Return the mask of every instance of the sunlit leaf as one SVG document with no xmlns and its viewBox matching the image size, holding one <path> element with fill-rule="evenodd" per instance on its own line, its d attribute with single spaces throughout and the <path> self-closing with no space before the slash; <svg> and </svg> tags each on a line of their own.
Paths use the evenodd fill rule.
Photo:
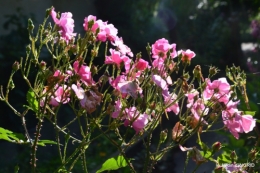
<svg viewBox="0 0 260 173">
<path fill-rule="evenodd" d="M 33 89 L 29 89 L 26 95 L 27 101 L 29 103 L 29 107 L 27 108 L 29 108 L 35 112 L 38 112 L 39 106 L 39 104 L 36 98 L 36 97 L 35 93 L 31 90 Z"/>
<path fill-rule="evenodd" d="M 57 142 L 49 140 L 39 140 L 37 144 L 41 146 L 47 146 L 44 144 L 51 144 L 49 145 L 54 144 L 55 144 L 56 146 Z"/>
<path fill-rule="evenodd" d="M 26 139 L 24 137 L 23 134 L 17 133 L 15 133 L 11 131 L 0 127 L 0 139 L 6 140 L 10 142 L 15 142 L 20 143 Z"/>
<path fill-rule="evenodd" d="M 96 173 L 99 173 L 105 171 L 112 170 L 116 170 L 120 168 L 128 166 L 127 165 L 127 163 L 124 157 L 122 156 L 117 156 L 119 157 L 114 157 L 107 160 L 105 162 L 102 166 Z"/>
</svg>

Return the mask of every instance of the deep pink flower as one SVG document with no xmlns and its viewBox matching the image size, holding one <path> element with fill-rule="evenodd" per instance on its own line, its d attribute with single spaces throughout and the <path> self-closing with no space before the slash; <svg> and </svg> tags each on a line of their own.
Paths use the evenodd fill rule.
<svg viewBox="0 0 260 173">
<path fill-rule="evenodd" d="M 79 75 L 81 79 L 81 81 L 82 81 L 87 85 L 93 85 L 94 83 L 93 78 L 92 80 L 91 72 L 89 67 L 82 64 L 81 66 L 79 63 L 79 61 L 75 61 L 73 65 L 73 66 L 75 73 Z"/>
<path fill-rule="evenodd" d="M 167 52 L 171 50 L 174 51 L 171 54 L 172 57 L 176 57 L 177 53 L 176 55 L 176 44 L 169 44 L 168 40 L 167 40 L 164 38 L 157 40 L 152 46 L 152 55 L 153 53 L 152 57 L 158 59 L 156 58 L 160 58 L 165 59 L 167 56 Z"/>
<path fill-rule="evenodd" d="M 60 103 L 65 104 L 69 102 L 70 100 L 70 87 L 66 86 L 68 85 L 65 85 L 61 86 L 57 86 L 55 87 L 55 91 L 53 95 L 50 98 L 49 104 L 53 106 L 58 106 Z"/>
<path fill-rule="evenodd" d="M 60 19 L 57 19 L 57 15 L 53 8 L 51 11 L 50 15 L 51 15 L 55 23 L 59 28 L 60 29 L 59 32 L 61 36 L 61 38 L 65 40 L 68 45 L 69 40 L 70 40 L 77 35 L 75 34 L 77 33 L 73 33 L 74 29 L 74 20 L 72 18 L 72 13 L 69 12 L 65 13 L 61 13 L 61 15 Z"/>
<path fill-rule="evenodd" d="M 95 31 L 99 28 L 99 24 L 100 23 L 96 22 L 96 16 L 90 15 L 87 17 L 85 17 L 83 26 L 85 31 L 90 30 L 94 33 L 97 32 Z M 93 24 L 91 28 L 88 28 L 90 20 L 91 21 L 93 21 Z"/>
<path fill-rule="evenodd" d="M 135 63 L 135 68 L 141 71 L 143 71 L 148 68 L 150 68 L 149 63 L 143 59 L 140 58 L 136 64 Z"/>
<path fill-rule="evenodd" d="M 146 125 L 148 122 L 149 115 L 148 117 L 148 115 L 144 113 L 145 114 L 141 114 L 136 108 L 137 107 L 132 107 L 126 110 L 126 113 L 127 111 L 126 118 L 124 124 L 126 126 L 127 126 L 131 125 L 134 129 L 136 132 L 137 133 L 141 131 Z"/>
<path fill-rule="evenodd" d="M 113 49 L 110 49 L 111 56 L 110 54 L 110 56 L 106 56 L 106 58 L 104 63 L 107 64 L 114 64 L 118 66 L 119 68 L 122 61 L 123 63 L 123 60 L 125 56 L 121 56 L 121 53 Z"/>
</svg>

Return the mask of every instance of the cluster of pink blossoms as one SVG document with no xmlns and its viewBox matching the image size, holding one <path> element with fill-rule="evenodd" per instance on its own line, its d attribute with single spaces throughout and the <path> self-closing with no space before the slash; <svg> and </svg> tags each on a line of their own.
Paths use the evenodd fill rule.
<svg viewBox="0 0 260 173">
<path fill-rule="evenodd" d="M 95 89 L 89 89 L 85 92 L 85 88 L 96 85 L 92 78 L 91 72 L 89 67 L 82 64 L 81 65 L 78 60 L 73 63 L 73 68 L 72 70 L 68 70 L 64 73 L 60 72 L 60 70 L 56 70 L 53 75 L 49 79 L 49 84 L 42 93 L 46 93 L 46 95 L 41 101 L 40 105 L 43 107 L 47 97 L 47 103 L 55 107 L 59 106 L 60 104 L 64 104 L 68 103 L 71 99 L 72 95 L 71 95 L 73 90 L 75 96 L 77 97 L 80 102 L 81 107 L 85 109 L 88 113 L 90 113 L 96 110 L 96 106 L 99 105 L 102 99 L 102 94 L 101 94 Z M 51 85 L 52 85 L 55 84 L 53 90 L 54 88 L 55 93 L 50 93 L 49 90 Z M 76 82 L 71 84 L 71 80 L 76 78 L 77 80 Z M 70 83 L 70 87 L 66 84 L 63 83 Z"/>
<path fill-rule="evenodd" d="M 207 102 L 217 109 L 218 107 L 213 105 L 226 105 L 222 107 L 222 117 L 225 127 L 229 129 L 233 136 L 238 139 L 239 137 L 239 133 L 247 133 L 253 130 L 255 126 L 256 122 L 251 115 L 243 115 L 243 112 L 238 110 L 237 107 L 239 101 L 235 102 L 232 101 L 231 98 L 230 84 L 227 82 L 226 78 L 220 78 L 212 82 L 208 79 L 206 79 L 206 87 L 202 94 L 202 98 L 199 98 L 199 92 L 193 89 L 190 93 L 186 94 L 188 101 L 187 107 L 191 109 L 192 114 L 197 121 L 200 120 L 206 124 L 208 123 L 203 119 L 203 116 L 207 115 L 210 109 L 204 104 Z"/>
<path fill-rule="evenodd" d="M 104 63 L 109 65 L 113 65 L 119 69 L 124 65 L 124 71 L 115 78 L 110 76 L 109 81 L 110 85 L 114 88 L 114 92 L 119 99 L 115 101 L 114 112 L 110 115 L 114 118 L 118 118 L 124 121 L 124 125 L 133 127 L 137 133 L 144 128 L 152 117 L 145 112 L 141 112 L 135 106 L 127 107 L 122 107 L 122 99 L 126 99 L 130 96 L 134 99 L 143 97 L 143 91 L 140 84 L 144 78 L 147 78 L 147 70 L 152 73 L 150 78 L 154 85 L 160 88 L 164 101 L 165 111 L 169 112 L 173 112 L 177 115 L 180 111 L 176 94 L 169 91 L 169 85 L 172 85 L 172 80 L 168 72 L 175 67 L 174 58 L 180 56 L 183 63 L 189 64 L 192 58 L 197 55 L 191 50 L 182 50 L 176 51 L 176 44 L 171 44 L 164 38 L 157 40 L 152 46 L 151 52 L 153 60 L 151 67 L 146 60 L 139 57 L 134 60 L 132 59 L 133 55 L 130 48 L 123 43 L 123 39 L 117 36 L 118 31 L 113 25 L 101 20 L 97 20 L 95 16 L 90 15 L 84 19 L 83 28 L 88 32 L 92 33 L 95 39 L 102 42 L 110 41 L 111 45 L 115 46 L 115 49 L 109 49 L 110 55 L 106 56 Z M 187 98 L 187 106 L 191 111 L 192 116 L 197 122 L 200 121 L 207 124 L 203 117 L 209 114 L 209 106 L 206 104 L 210 102 L 217 105 L 219 102 L 227 106 L 222 112 L 222 116 L 224 124 L 235 137 L 239 138 L 239 133 L 247 133 L 255 127 L 255 121 L 251 115 L 242 115 L 243 113 L 236 108 L 238 102 L 234 102 L 230 99 L 231 95 L 230 86 L 225 78 L 221 78 L 212 82 L 206 78 L 206 87 L 200 99 L 198 91 L 194 89 L 185 94 Z M 42 99 L 41 106 L 43 106 L 45 99 L 49 98 L 48 103 L 55 107 L 61 104 L 69 103 L 72 91 L 79 101 L 82 108 L 86 109 L 88 113 L 95 111 L 96 107 L 102 100 L 102 95 L 96 89 L 85 89 L 95 85 L 89 67 L 76 60 L 73 64 L 73 69 L 63 73 L 57 70 L 52 77 L 57 82 L 54 87 L 55 93 L 48 93 L 48 87 L 43 91 L 49 96 Z M 60 37 L 68 43 L 76 35 L 73 31 L 74 25 L 74 21 L 70 12 L 66 13 L 62 13 L 60 18 L 58 19 L 53 7 L 50 14 L 55 23 L 59 28 Z M 75 78 L 77 76 L 77 81 L 71 84 L 70 79 Z M 70 82 L 70 86 L 66 85 Z"/>
</svg>

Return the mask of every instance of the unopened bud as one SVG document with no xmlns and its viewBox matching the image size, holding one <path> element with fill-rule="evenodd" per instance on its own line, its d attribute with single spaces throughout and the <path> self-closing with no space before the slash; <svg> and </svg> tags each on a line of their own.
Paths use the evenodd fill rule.
<svg viewBox="0 0 260 173">
<path fill-rule="evenodd" d="M 217 74 L 219 70 L 215 67 L 211 66 L 210 65 L 209 74 L 210 78 L 211 77 Z"/>
<path fill-rule="evenodd" d="M 235 151 L 232 151 L 230 155 L 230 157 L 233 163 L 234 162 L 237 160 L 237 156 Z"/>
<path fill-rule="evenodd" d="M 26 48 L 26 54 L 29 54 L 31 50 L 31 46 L 29 45 L 27 45 Z"/>
<path fill-rule="evenodd" d="M 214 169 L 214 173 L 223 173 L 223 167 L 219 166 Z"/>
<path fill-rule="evenodd" d="M 147 46 L 146 45 L 146 49 L 148 53 L 149 55 L 151 51 L 151 45 L 150 47 L 149 42 Z"/>
<path fill-rule="evenodd" d="M 195 66 L 195 67 L 193 71 L 193 75 L 194 73 L 195 79 L 196 77 L 198 81 L 201 81 L 203 79 L 200 65 L 199 65 Z"/>
<path fill-rule="evenodd" d="M 90 70 L 93 75 L 97 74 L 98 70 L 96 66 L 92 65 L 91 68 L 91 70 Z"/>
<path fill-rule="evenodd" d="M 160 136 L 160 143 L 164 143 L 167 138 L 168 129 L 167 131 L 167 129 L 163 131 L 161 131 Z"/>
<path fill-rule="evenodd" d="M 46 10 L 45 17 L 48 17 L 50 15 L 53 8 L 52 6 L 51 8 L 49 8 Z"/>
<path fill-rule="evenodd" d="M 40 66 L 39 64 L 41 70 L 45 70 L 46 68 L 46 62 L 42 61 L 40 62 Z"/>
<path fill-rule="evenodd" d="M 12 68 L 15 72 L 16 71 L 20 69 L 20 65 L 19 62 L 15 61 L 13 65 L 12 64 Z"/>
<path fill-rule="evenodd" d="M 31 19 L 28 19 L 28 28 L 27 28 L 31 33 L 32 31 L 33 33 L 34 25 Z"/>
<path fill-rule="evenodd" d="M 215 142 L 212 146 L 213 153 L 214 153 L 220 150 L 222 146 L 220 142 Z"/>
<path fill-rule="evenodd" d="M 142 55 L 140 51 L 139 53 L 136 54 L 136 58 L 137 60 L 141 59 Z"/>
<path fill-rule="evenodd" d="M 91 29 L 94 24 L 94 20 L 90 20 L 88 23 L 88 29 L 91 30 Z"/>
<path fill-rule="evenodd" d="M 251 160 L 255 160 L 257 153 L 255 149 L 254 149 L 250 151 L 248 155 L 248 156 Z"/>
</svg>

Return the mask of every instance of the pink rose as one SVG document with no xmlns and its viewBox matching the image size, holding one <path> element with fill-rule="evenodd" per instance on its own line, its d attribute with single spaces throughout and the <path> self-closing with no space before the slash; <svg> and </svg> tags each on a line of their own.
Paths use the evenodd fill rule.
<svg viewBox="0 0 260 173">
<path fill-rule="evenodd" d="M 51 15 L 55 23 L 59 28 L 59 32 L 61 36 L 61 38 L 65 40 L 68 45 L 69 40 L 70 40 L 77 35 L 75 34 L 77 33 L 73 33 L 74 29 L 74 20 L 72 18 L 72 13 L 69 12 L 65 13 L 61 13 L 61 15 L 60 19 L 57 19 L 57 15 L 53 8 L 51 11 L 50 15 Z"/>
</svg>

